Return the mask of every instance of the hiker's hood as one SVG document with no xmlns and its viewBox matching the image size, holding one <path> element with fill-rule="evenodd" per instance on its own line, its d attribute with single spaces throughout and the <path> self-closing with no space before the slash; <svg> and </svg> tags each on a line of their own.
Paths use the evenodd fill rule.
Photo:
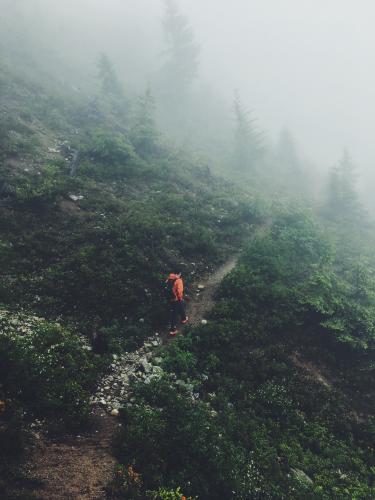
<svg viewBox="0 0 375 500">
<path fill-rule="evenodd" d="M 169 279 L 177 279 L 181 278 L 181 277 L 175 274 L 171 273 L 168 278 Z"/>
</svg>

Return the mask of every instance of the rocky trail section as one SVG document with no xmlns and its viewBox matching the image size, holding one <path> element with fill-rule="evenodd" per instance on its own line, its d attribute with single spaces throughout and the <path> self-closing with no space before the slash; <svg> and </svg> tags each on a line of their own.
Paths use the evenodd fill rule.
<svg viewBox="0 0 375 500">
<path fill-rule="evenodd" d="M 125 402 L 129 405 L 133 404 L 130 388 L 130 384 L 134 379 L 148 384 L 152 379 L 161 377 L 163 373 L 161 366 L 162 358 L 157 355 L 161 346 L 170 340 L 167 334 L 156 334 L 151 337 L 135 352 L 114 355 L 109 372 L 98 384 L 96 392 L 91 398 L 92 412 L 92 428 L 87 435 L 68 437 L 55 442 L 41 433 L 36 434 L 36 446 L 28 468 L 29 475 L 40 484 L 33 492 L 34 498 L 53 500 L 67 499 L 76 500 L 97 500 L 106 498 L 105 487 L 111 477 L 116 461 L 112 454 L 111 446 L 112 438 L 120 425 L 116 417 L 120 407 Z M 237 258 L 232 257 L 214 272 L 192 287 L 193 293 L 188 306 L 189 321 L 193 326 L 206 321 L 205 316 L 214 305 L 214 295 L 221 281 L 236 266 Z"/>
</svg>

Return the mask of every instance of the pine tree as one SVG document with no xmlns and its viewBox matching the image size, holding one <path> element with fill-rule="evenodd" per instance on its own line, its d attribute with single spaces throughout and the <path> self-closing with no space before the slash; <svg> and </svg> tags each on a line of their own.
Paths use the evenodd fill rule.
<svg viewBox="0 0 375 500">
<path fill-rule="evenodd" d="M 255 124 L 255 119 L 251 117 L 251 113 L 242 103 L 238 92 L 236 90 L 234 99 L 233 108 L 235 119 L 234 144 L 234 152 L 233 157 L 234 167 L 239 171 L 245 172 L 254 169 L 257 161 L 260 159 L 264 152 L 263 137 L 263 133 L 258 130 Z"/>
<path fill-rule="evenodd" d="M 166 0 L 166 12 L 163 21 L 163 28 L 166 46 L 164 54 L 165 60 L 162 70 L 165 75 L 166 80 L 168 80 L 175 89 L 176 94 L 183 94 L 188 91 L 197 75 L 198 69 L 199 52 L 200 52 L 199 46 L 195 43 L 193 33 L 187 18 L 179 12 L 177 5 L 175 0 Z"/>
<path fill-rule="evenodd" d="M 328 188 L 328 198 L 325 212 L 328 217 L 336 219 L 344 219 L 349 222 L 357 220 L 363 213 L 358 194 L 356 190 L 356 168 L 351 159 L 349 153 L 345 150 L 338 164 L 332 169 Z"/>
<path fill-rule="evenodd" d="M 277 146 L 276 153 L 278 165 L 280 170 L 282 174 L 292 175 L 293 176 L 297 174 L 298 176 L 301 172 L 301 167 L 300 160 L 298 156 L 297 150 L 294 139 L 288 129 L 283 128 L 280 133 L 279 140 Z"/>
<path fill-rule="evenodd" d="M 123 98 L 123 90 L 113 66 L 112 62 L 105 53 L 100 55 L 97 66 L 98 70 L 98 78 L 100 82 L 101 87 L 101 91 L 104 96 L 108 98 Z"/>
<path fill-rule="evenodd" d="M 193 84 L 198 74 L 199 56 L 200 48 L 195 42 L 193 32 L 186 17 L 180 13 L 175 0 L 165 0 L 166 9 L 162 25 L 165 43 L 165 49 L 162 54 L 163 62 L 156 81 L 156 89 L 161 121 L 170 134 L 181 136 L 186 132 L 190 112 L 192 108 L 191 104 Z"/>
<path fill-rule="evenodd" d="M 145 92 L 139 96 L 134 116 L 130 134 L 132 142 L 134 146 L 139 154 L 151 154 L 155 152 L 157 148 L 157 140 L 159 136 L 155 122 L 155 116 L 156 106 L 154 98 L 151 91 L 150 85 L 148 85 Z"/>
</svg>

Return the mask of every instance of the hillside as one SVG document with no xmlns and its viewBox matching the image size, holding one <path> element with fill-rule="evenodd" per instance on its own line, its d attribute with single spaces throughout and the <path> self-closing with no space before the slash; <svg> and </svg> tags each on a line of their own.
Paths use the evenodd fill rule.
<svg viewBox="0 0 375 500">
<path fill-rule="evenodd" d="M 369 499 L 375 496 L 374 414 L 375 280 L 371 224 L 354 203 L 347 203 L 347 211 L 319 210 L 305 202 L 267 198 L 268 189 L 255 194 L 247 181 L 240 185 L 214 175 L 212 166 L 170 142 L 159 131 L 153 118 L 149 94 L 136 103 L 113 95 L 88 96 L 45 77 L 30 79 L 3 64 L 0 79 L 0 170 L 0 260 L 3 270 L 0 281 L 0 494 L 5 498 L 36 498 L 45 485 L 40 471 L 29 472 L 38 441 L 48 450 L 58 441 L 65 455 L 72 441 L 78 448 L 88 442 L 93 463 L 104 454 L 116 468 L 101 498 L 164 499 L 198 498 L 203 499 Z M 195 297 L 197 285 L 204 279 L 199 301 L 190 307 L 196 318 L 175 340 L 157 345 L 142 369 L 139 364 L 118 396 L 119 416 L 103 415 L 103 434 L 94 440 L 91 433 L 97 423 L 98 411 L 113 409 L 100 401 L 110 376 L 112 384 L 121 360 L 128 361 L 156 337 L 166 337 L 168 313 L 162 291 L 163 279 L 175 265 L 181 266 L 189 295 Z M 231 273 L 214 282 L 215 295 L 209 290 L 211 273 L 229 259 Z M 88 485 L 72 485 L 82 492 Z M 159 376 L 147 377 L 147 370 Z"/>
<path fill-rule="evenodd" d="M 77 110 L 86 106 L 85 98 L 72 100 L 62 89 L 58 95 L 50 82 L 36 84 L 7 70 L 1 74 L 2 99 L 1 190 L 0 210 L 1 242 L 0 258 L 3 270 L 0 287 L 2 328 L 0 348 L 2 358 L 0 400 L 5 402 L 1 417 L 2 463 L 3 473 L 7 473 L 11 453 L 18 462 L 29 437 L 30 425 L 35 425 L 35 419 L 43 420 L 45 429 L 54 432 L 78 430 L 87 425 L 89 416 L 89 397 L 97 379 L 111 362 L 112 354 L 135 348 L 157 330 L 166 328 L 168 312 L 163 300 L 162 283 L 171 267 L 179 265 L 185 269 L 187 286 L 235 251 L 261 215 L 255 198 L 227 182 L 212 175 L 209 170 L 183 152 L 158 140 L 152 153 L 137 152 L 119 118 L 103 110 L 99 129 L 86 117 L 77 119 Z M 72 164 L 76 149 L 81 153 L 76 173 L 72 175 Z"/>
</svg>

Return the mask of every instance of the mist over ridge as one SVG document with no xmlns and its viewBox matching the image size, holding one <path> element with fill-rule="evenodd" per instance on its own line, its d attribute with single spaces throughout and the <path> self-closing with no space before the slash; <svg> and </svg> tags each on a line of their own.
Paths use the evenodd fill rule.
<svg viewBox="0 0 375 500">
<path fill-rule="evenodd" d="M 375 125 L 375 70 L 371 61 L 371 50 L 375 43 L 371 20 L 375 10 L 372 2 L 337 1 L 255 0 L 236 0 L 230 3 L 224 0 L 178 0 L 176 4 L 191 26 L 193 36 L 200 49 L 197 78 L 193 88 L 200 93 L 200 102 L 207 101 L 207 109 L 202 112 L 202 128 L 208 129 L 203 120 L 214 122 L 223 136 L 232 124 L 231 110 L 234 90 L 238 88 L 243 104 L 252 111 L 261 129 L 266 131 L 268 141 L 276 143 L 281 129 L 285 127 L 291 131 L 301 155 L 311 164 L 310 169 L 325 173 L 337 162 L 344 148 L 348 149 L 357 167 L 364 197 L 371 203 L 371 188 L 374 178 L 375 149 L 372 143 L 372 131 Z M 100 53 L 106 53 L 111 59 L 126 90 L 135 94 L 141 92 L 148 82 L 154 85 L 163 60 L 163 44 L 162 21 L 166 3 L 161 0 L 120 1 L 84 0 L 63 2 L 42 0 L 1 0 L 6 28 L 2 38 L 15 53 L 19 42 L 38 55 L 37 62 L 48 67 L 57 78 L 71 82 L 78 88 L 94 88 L 96 75 L 95 64 Z"/>
</svg>

